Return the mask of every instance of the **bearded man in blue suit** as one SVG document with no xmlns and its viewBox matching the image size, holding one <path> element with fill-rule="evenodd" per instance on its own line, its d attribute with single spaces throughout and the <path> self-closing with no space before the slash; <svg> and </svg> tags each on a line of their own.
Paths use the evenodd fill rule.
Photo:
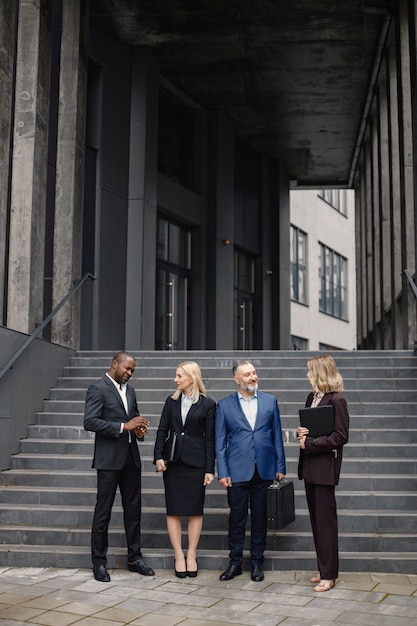
<svg viewBox="0 0 417 626">
<path fill-rule="evenodd" d="M 233 367 L 233 376 L 238 388 L 236 392 L 219 401 L 217 406 L 215 431 L 217 472 L 220 484 L 227 489 L 228 504 L 230 508 L 229 521 L 229 566 L 220 576 L 220 580 L 227 581 L 242 573 L 242 567 L 245 530 L 249 506 L 251 513 L 251 534 L 250 547 L 251 579 L 257 582 L 264 580 L 262 567 L 266 542 L 266 500 L 268 487 L 274 479 L 282 480 L 286 472 L 286 467 L 279 409 L 276 396 L 258 391 L 258 377 L 255 368 L 251 362 L 246 360 L 236 362 Z"/>
</svg>

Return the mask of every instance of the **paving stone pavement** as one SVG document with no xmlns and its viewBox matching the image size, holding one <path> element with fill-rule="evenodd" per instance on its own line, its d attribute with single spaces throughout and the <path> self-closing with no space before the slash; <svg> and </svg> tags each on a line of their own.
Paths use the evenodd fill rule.
<svg viewBox="0 0 417 626">
<path fill-rule="evenodd" d="M 16 568 L 0 567 L 0 624 L 4 626 L 20 626 L 30 624 L 45 626 L 177 626 L 228 626 L 232 624 L 256 626 L 326 626 L 330 624 L 378 626 L 415 626 L 417 622 L 417 575 L 362 573 L 341 573 L 336 587 L 327 593 L 314 593 L 309 579 L 312 573 L 303 571 L 265 572 L 265 580 L 260 583 L 251 582 L 249 571 L 229 582 L 219 582 L 219 571 L 200 570 L 197 578 L 177 579 L 172 571 L 158 570 L 154 577 L 145 577 L 123 570 L 110 570 L 111 583 L 95 582 L 89 569 Z"/>
</svg>

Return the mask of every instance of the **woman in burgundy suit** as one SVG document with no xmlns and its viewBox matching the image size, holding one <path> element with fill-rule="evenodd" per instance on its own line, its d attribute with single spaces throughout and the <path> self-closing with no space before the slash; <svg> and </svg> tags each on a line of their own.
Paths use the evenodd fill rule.
<svg viewBox="0 0 417 626">
<path fill-rule="evenodd" d="M 173 395 L 167 398 L 162 412 L 154 449 L 154 461 L 157 471 L 163 472 L 167 513 L 167 524 L 168 532 L 175 556 L 175 573 L 178 578 L 197 577 L 197 567 L 196 552 L 202 528 L 205 487 L 213 482 L 215 458 L 214 439 L 215 401 L 207 397 L 198 364 L 192 361 L 179 363 L 176 372 L 175 381 L 177 389 Z M 181 537 L 181 520 L 183 516 L 188 518 L 188 549 L 186 560 L 183 552 Z"/>
<path fill-rule="evenodd" d="M 313 591 L 322 592 L 330 590 L 336 583 L 339 565 L 338 548 L 338 531 L 335 487 L 339 481 L 344 443 L 348 442 L 349 416 L 346 401 L 339 392 L 343 390 L 343 380 L 332 357 L 323 353 L 309 360 L 307 377 L 313 389 L 308 395 L 305 407 L 332 405 L 334 413 L 334 430 L 330 435 L 314 437 L 309 436 L 309 429 L 300 426 L 297 430 L 300 447 L 300 454 L 298 470 L 298 477 L 305 480 L 305 488 L 317 557 L 318 572 L 310 581 L 316 584 Z"/>
</svg>

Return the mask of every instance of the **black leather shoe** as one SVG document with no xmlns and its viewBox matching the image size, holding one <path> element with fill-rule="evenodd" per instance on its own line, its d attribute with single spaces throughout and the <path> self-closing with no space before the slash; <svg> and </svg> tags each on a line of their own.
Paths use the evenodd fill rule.
<svg viewBox="0 0 417 626">
<path fill-rule="evenodd" d="M 256 582 L 260 582 L 264 580 L 264 574 L 260 566 L 256 565 L 253 565 L 251 569 L 251 580 Z"/>
<path fill-rule="evenodd" d="M 93 567 L 93 572 L 95 580 L 99 581 L 100 582 L 110 582 L 111 579 L 105 566 L 103 565 L 98 565 Z"/>
<path fill-rule="evenodd" d="M 128 570 L 134 572 L 136 572 L 142 575 L 147 576 L 153 576 L 155 575 L 154 571 L 151 567 L 147 566 L 142 558 L 138 558 L 135 562 L 131 563 L 128 563 Z"/>
<path fill-rule="evenodd" d="M 185 579 L 187 576 L 187 572 L 185 571 L 179 571 L 175 570 L 175 576 L 181 579 Z"/>
<path fill-rule="evenodd" d="M 241 565 L 229 565 L 229 567 L 221 574 L 219 578 L 221 581 L 225 581 L 232 580 L 234 577 L 242 574 L 242 569 Z"/>
</svg>

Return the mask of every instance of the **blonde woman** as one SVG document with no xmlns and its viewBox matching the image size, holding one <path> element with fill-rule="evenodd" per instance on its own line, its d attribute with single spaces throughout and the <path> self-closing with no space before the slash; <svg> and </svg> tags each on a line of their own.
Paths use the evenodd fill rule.
<svg viewBox="0 0 417 626">
<path fill-rule="evenodd" d="M 186 361 L 178 365 L 175 378 L 176 392 L 166 400 L 161 416 L 154 449 L 154 461 L 157 471 L 163 473 L 167 514 L 167 527 L 175 558 L 175 573 L 178 578 L 197 577 L 198 570 L 196 553 L 202 529 L 205 488 L 214 481 L 214 464 L 215 460 L 214 437 L 215 401 L 207 397 L 201 375 L 200 368 L 196 362 Z M 188 548 L 186 559 L 182 547 L 181 517 L 188 517 Z"/>
<path fill-rule="evenodd" d="M 332 405 L 334 413 L 334 431 L 328 436 L 310 437 L 308 428 L 300 427 L 296 430 L 300 446 L 298 477 L 304 479 L 306 495 L 312 528 L 318 564 L 318 572 L 310 581 L 316 584 L 313 591 L 324 592 L 335 586 L 338 575 L 339 562 L 338 551 L 338 530 L 335 488 L 339 481 L 344 444 L 348 442 L 349 418 L 346 400 L 340 393 L 343 389 L 343 380 L 332 357 L 324 353 L 309 360 L 307 377 L 313 389 L 308 395 L 305 406 L 310 407 Z"/>
</svg>

